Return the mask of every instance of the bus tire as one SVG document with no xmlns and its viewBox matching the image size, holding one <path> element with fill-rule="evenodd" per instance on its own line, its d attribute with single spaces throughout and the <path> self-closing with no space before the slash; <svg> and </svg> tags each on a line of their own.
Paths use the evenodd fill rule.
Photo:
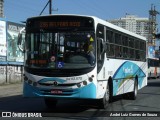
<svg viewBox="0 0 160 120">
<path fill-rule="evenodd" d="M 44 99 L 45 103 L 45 106 L 46 104 L 47 108 L 51 108 L 49 109 L 54 108 L 55 108 L 57 104 L 58 100 L 51 98 L 46 98 Z"/>
<path fill-rule="evenodd" d="M 103 98 L 101 99 L 100 100 L 100 108 L 102 109 L 106 109 L 109 103 L 111 103 L 113 98 L 112 93 L 113 89 L 112 85 L 113 87 L 112 80 L 110 77 L 107 85 L 106 90 L 106 91 Z"/>
<path fill-rule="evenodd" d="M 107 85 L 106 91 L 103 98 L 99 100 L 99 105 L 101 109 L 106 109 L 109 103 L 110 94 L 109 85 Z"/>
<path fill-rule="evenodd" d="M 132 100 L 135 100 L 137 96 L 138 90 L 138 78 L 136 77 L 135 79 L 134 88 L 133 92 L 129 93 L 131 94 L 129 95 Z"/>
</svg>

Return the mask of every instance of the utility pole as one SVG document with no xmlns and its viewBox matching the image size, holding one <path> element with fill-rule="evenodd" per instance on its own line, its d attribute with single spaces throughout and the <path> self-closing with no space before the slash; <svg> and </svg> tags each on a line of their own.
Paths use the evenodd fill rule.
<svg viewBox="0 0 160 120">
<path fill-rule="evenodd" d="M 52 0 L 49 0 L 49 14 L 52 14 Z"/>
</svg>

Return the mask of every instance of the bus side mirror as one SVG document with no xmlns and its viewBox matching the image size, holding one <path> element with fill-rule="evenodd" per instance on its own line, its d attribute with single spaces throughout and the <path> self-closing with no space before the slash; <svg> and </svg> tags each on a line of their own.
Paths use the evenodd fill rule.
<svg viewBox="0 0 160 120">
<path fill-rule="evenodd" d="M 23 35 L 25 32 L 25 28 L 22 28 L 19 33 L 18 35 L 18 39 L 17 44 L 19 49 L 23 52 L 24 52 L 24 44 Z"/>
</svg>

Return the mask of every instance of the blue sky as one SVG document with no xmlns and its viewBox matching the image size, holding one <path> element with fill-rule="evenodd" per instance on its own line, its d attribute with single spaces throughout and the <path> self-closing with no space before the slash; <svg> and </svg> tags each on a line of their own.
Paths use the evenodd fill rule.
<svg viewBox="0 0 160 120">
<path fill-rule="evenodd" d="M 151 3 L 155 5 L 157 10 L 160 11 L 160 1 L 158 0 L 52 0 L 53 2 L 53 9 L 57 9 L 58 7 L 58 11 L 53 11 L 53 14 L 76 14 L 91 15 L 99 17 L 105 20 L 114 19 L 122 17 L 124 17 L 126 13 L 136 15 L 140 17 L 149 17 L 149 12 L 148 12 L 151 7 Z M 5 9 L 4 10 L 5 16 L 8 20 L 16 22 L 25 21 L 28 17 L 35 16 L 39 15 L 42 10 L 48 1 L 49 0 L 4 0 Z M 43 14 L 48 14 L 48 8 L 47 8 Z M 160 17 L 160 15 L 158 15 L 158 20 Z"/>
</svg>

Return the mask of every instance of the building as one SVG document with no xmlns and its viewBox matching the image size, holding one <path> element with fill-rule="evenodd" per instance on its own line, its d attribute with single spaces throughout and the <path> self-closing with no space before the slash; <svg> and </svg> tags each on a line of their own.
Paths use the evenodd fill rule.
<svg viewBox="0 0 160 120">
<path fill-rule="evenodd" d="M 133 15 L 125 14 L 127 15 L 123 18 L 111 20 L 108 21 L 111 22 L 111 23 L 123 28 L 135 33 L 136 33 L 145 37 L 148 38 L 149 28 L 149 19 L 147 18 L 142 18 L 135 16 L 137 15 Z"/>
<path fill-rule="evenodd" d="M 0 0 L 0 17 L 3 18 L 4 16 L 4 5 L 3 7 L 4 3 L 4 0 Z"/>
</svg>

